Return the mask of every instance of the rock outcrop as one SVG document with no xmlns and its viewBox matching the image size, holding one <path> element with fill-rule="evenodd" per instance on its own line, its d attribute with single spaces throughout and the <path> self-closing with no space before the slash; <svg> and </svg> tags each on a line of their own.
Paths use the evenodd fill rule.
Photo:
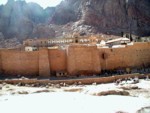
<svg viewBox="0 0 150 113">
<path fill-rule="evenodd" d="M 76 5 L 76 1 L 70 0 L 71 1 L 64 0 L 66 1 L 62 1 L 56 8 L 54 15 L 53 15 L 51 20 L 50 23 L 56 24 L 60 25 L 58 24 L 67 24 L 69 22 L 75 22 L 77 20 L 77 16 L 78 16 L 75 8 L 78 7 Z"/>
<path fill-rule="evenodd" d="M 0 32 L 2 32 L 5 38 L 15 38 L 15 37 L 21 40 L 25 38 L 33 36 L 34 31 L 37 27 L 37 25 L 40 26 L 38 25 L 42 23 L 46 24 L 50 18 L 51 16 L 54 12 L 55 8 L 49 8 L 43 9 L 42 7 L 35 3 L 26 3 L 25 1 L 21 1 L 7 0 L 9 1 L 5 4 L 7 5 L 1 5 L 0 8 Z M 47 27 L 45 27 L 45 31 L 41 32 L 42 34 L 40 34 L 41 38 L 42 36 L 44 37 L 45 35 L 46 34 L 42 35 L 44 33 L 42 32 L 47 32 Z M 45 36 L 54 36 L 49 33 L 50 34 Z M 42 26 L 43 28 L 43 25 Z"/>
<path fill-rule="evenodd" d="M 77 25 L 76 26 L 78 29 L 83 26 L 86 25 L 93 27 L 97 32 L 120 34 L 123 32 L 128 32 L 126 33 L 132 32 L 132 34 L 140 36 L 150 35 L 150 1 L 148 0 L 64 0 L 58 7 L 57 5 L 56 11 L 51 21 L 52 22 L 56 24 L 65 24 L 73 21 L 78 23 L 76 23 Z"/>
<path fill-rule="evenodd" d="M 90 34 L 94 33 L 95 34 L 99 33 L 110 34 L 120 35 L 124 33 L 131 33 L 138 36 L 150 36 L 150 0 L 63 0 L 58 6 L 54 7 L 49 7 L 45 9 L 35 3 L 27 3 L 23 1 L 8 0 L 7 5 L 0 5 L 0 32 L 1 32 L 0 36 L 6 39 L 11 38 L 16 38 L 20 40 L 31 37 L 36 38 L 61 36 L 68 33 L 74 34 L 72 33 L 77 32 L 81 34 Z"/>
<path fill-rule="evenodd" d="M 51 38 L 55 37 L 55 32 L 49 25 L 39 24 L 37 26 L 36 24 L 36 28 L 35 26 L 32 33 L 32 36 L 30 37 L 35 38 L 35 37 L 38 38 Z"/>
</svg>

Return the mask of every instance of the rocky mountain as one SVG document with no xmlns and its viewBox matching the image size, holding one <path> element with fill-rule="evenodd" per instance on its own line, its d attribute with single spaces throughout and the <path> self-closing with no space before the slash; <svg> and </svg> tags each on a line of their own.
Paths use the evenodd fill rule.
<svg viewBox="0 0 150 113">
<path fill-rule="evenodd" d="M 21 40 L 28 38 L 32 38 L 53 37 L 71 33 L 78 32 L 83 35 L 90 34 L 95 34 L 99 33 L 110 34 L 120 35 L 123 33 L 131 33 L 135 35 L 142 36 L 150 35 L 150 0 L 63 0 L 58 6 L 54 7 L 49 7 L 44 9 L 39 5 L 35 3 L 27 3 L 24 1 L 20 1 L 8 0 L 7 5 L 0 5 L 0 37 L 5 39 L 14 38 Z"/>
<path fill-rule="evenodd" d="M 80 32 L 81 31 L 83 32 L 85 27 L 89 28 L 88 29 L 92 28 L 92 32 L 94 27 L 94 32 L 99 32 L 111 34 L 120 34 L 123 32 L 127 33 L 132 32 L 132 34 L 140 36 L 150 35 L 150 1 L 148 0 L 64 0 L 60 5 L 56 7 L 56 10 L 51 21 L 52 23 L 59 24 L 65 24 L 71 22 L 77 22 L 73 25 L 72 29 Z M 89 32 L 90 31 L 85 31 L 85 32 Z"/>
<path fill-rule="evenodd" d="M 35 3 L 27 3 L 24 1 L 20 1 L 8 0 L 7 4 L 5 5 L 1 5 L 0 8 L 0 29 L 1 35 L 3 35 L 6 39 L 13 38 L 17 38 L 21 40 L 26 38 L 34 36 L 35 32 L 35 30 L 39 28 L 41 26 L 42 28 L 40 32 L 38 32 L 41 37 L 47 36 L 48 37 L 55 36 L 55 34 L 52 29 L 48 28 L 47 30 L 47 24 L 46 24 L 51 16 L 52 15 L 53 15 L 55 8 L 48 8 L 44 9 L 39 5 Z M 44 25 L 45 27 L 45 28 L 43 27 Z M 49 33 L 50 32 L 51 32 L 53 33 Z M 39 37 L 38 35 L 37 37 Z M 42 35 L 43 34 L 45 35 Z"/>
</svg>

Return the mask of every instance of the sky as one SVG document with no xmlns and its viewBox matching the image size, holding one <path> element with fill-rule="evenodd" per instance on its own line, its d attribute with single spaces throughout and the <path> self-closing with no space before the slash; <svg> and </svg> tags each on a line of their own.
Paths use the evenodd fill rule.
<svg viewBox="0 0 150 113">
<path fill-rule="evenodd" d="M 48 7 L 49 6 L 55 6 L 59 4 L 62 0 L 24 0 L 27 2 L 34 2 L 39 4 L 40 5 L 44 8 Z M 0 0 L 0 6 L 2 4 L 6 4 L 7 0 Z"/>
</svg>

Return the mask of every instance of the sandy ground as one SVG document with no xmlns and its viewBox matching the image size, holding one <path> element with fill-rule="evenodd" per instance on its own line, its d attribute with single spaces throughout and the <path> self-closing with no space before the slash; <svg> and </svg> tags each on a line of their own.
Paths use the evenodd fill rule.
<svg viewBox="0 0 150 113">
<path fill-rule="evenodd" d="M 136 84 L 126 83 L 122 83 L 118 85 L 114 83 L 106 84 L 101 84 L 97 85 L 96 83 L 92 85 L 74 85 L 66 87 L 57 87 L 53 86 L 47 87 L 25 87 L 17 86 L 6 84 L 0 84 L 0 89 L 1 87 L 0 94 L 0 108 L 2 112 L 3 113 L 37 113 L 51 113 L 49 112 L 58 113 L 112 113 L 150 113 L 150 81 L 142 80 L 140 80 L 140 82 Z"/>
</svg>

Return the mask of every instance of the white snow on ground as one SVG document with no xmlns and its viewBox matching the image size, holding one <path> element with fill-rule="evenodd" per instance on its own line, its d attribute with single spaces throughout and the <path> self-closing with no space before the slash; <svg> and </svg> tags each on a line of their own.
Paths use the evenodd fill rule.
<svg viewBox="0 0 150 113">
<path fill-rule="evenodd" d="M 96 93 L 104 91 L 115 90 L 120 90 L 122 89 L 118 89 L 114 84 L 115 83 L 111 83 L 109 84 L 102 84 L 94 86 L 94 85 L 89 86 L 85 86 L 83 93 L 84 92 L 90 94 Z"/>
<path fill-rule="evenodd" d="M 150 81 L 141 80 L 140 83 L 137 84 L 139 88 L 143 88 L 150 89 Z"/>
<path fill-rule="evenodd" d="M 4 86 L 0 92 L 3 96 L 0 96 L 0 113 L 115 113 L 118 111 L 122 111 L 126 113 L 136 113 L 136 111 L 144 107 L 150 107 L 150 81 L 140 80 L 140 83 L 134 84 L 115 85 L 114 83 L 107 84 L 91 85 L 83 85 L 73 86 L 58 88 L 52 88 L 54 87 L 47 88 L 21 87 L 9 85 L 9 89 L 8 87 L 7 89 L 8 85 Z M 124 90 L 119 87 L 127 87 L 132 86 L 138 86 L 139 89 L 127 90 L 128 91 L 129 91 L 131 96 L 120 96 L 116 95 L 100 96 L 93 96 L 94 93 L 98 93 L 104 91 L 115 90 Z M 56 92 L 40 93 L 32 93 L 38 90 L 44 90 L 42 89 L 52 90 Z M 20 95 L 17 93 L 13 95 L 12 96 L 11 91 L 14 92 L 23 91 L 27 91 L 30 93 L 25 95 Z M 77 89 L 77 92 L 70 92 L 73 89 Z M 69 92 L 65 92 L 65 90 L 67 91 L 68 90 Z M 145 113 L 150 113 L 149 111 Z M 82 89 L 83 90 L 78 90 L 78 89 Z"/>
<path fill-rule="evenodd" d="M 2 96 L 0 100 L 0 109 L 1 113 L 114 113 L 118 111 L 122 111 L 130 113 L 134 113 L 139 109 L 142 107 L 148 106 L 150 105 L 150 101 L 147 100 L 143 98 L 130 97 L 124 96 L 93 96 L 77 93 L 54 92 L 52 93 L 47 93 L 35 94 L 16 96 Z M 5 99 L 7 98 L 8 100 Z"/>
</svg>

